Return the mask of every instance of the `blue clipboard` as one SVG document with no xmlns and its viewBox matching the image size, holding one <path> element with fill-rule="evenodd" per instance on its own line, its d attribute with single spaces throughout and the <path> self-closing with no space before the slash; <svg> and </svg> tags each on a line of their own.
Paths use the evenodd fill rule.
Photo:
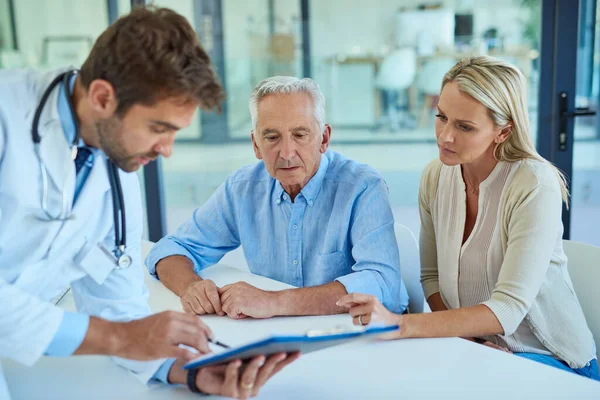
<svg viewBox="0 0 600 400">
<path fill-rule="evenodd" d="M 346 328 L 335 328 L 327 330 L 312 330 L 303 335 L 276 335 L 235 348 L 228 349 L 222 352 L 207 354 L 189 362 L 183 368 L 187 370 L 201 368 L 207 366 L 223 364 L 237 359 L 247 360 L 260 355 L 267 356 L 283 352 L 287 353 L 298 352 L 303 354 L 363 339 L 372 336 L 394 331 L 399 329 L 398 325 L 382 326 Z"/>
</svg>

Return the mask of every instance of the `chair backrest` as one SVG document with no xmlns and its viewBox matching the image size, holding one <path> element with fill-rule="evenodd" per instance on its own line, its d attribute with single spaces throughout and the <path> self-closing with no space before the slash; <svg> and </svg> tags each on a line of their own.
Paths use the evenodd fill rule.
<svg viewBox="0 0 600 400">
<path fill-rule="evenodd" d="M 596 343 L 597 355 L 600 359 L 600 313 L 597 308 L 600 303 L 600 248 L 586 244 L 563 239 L 563 247 L 568 259 L 568 268 L 572 283 L 585 316 L 589 327 L 592 332 Z"/>
<path fill-rule="evenodd" d="M 448 71 L 455 65 L 456 60 L 452 58 L 442 57 L 434 57 L 426 62 L 419 70 L 416 82 L 419 91 L 426 95 L 436 95 L 440 94 L 441 86 L 443 78 Z"/>
<path fill-rule="evenodd" d="M 409 228 L 401 224 L 395 223 L 395 233 L 400 255 L 400 262 L 402 279 L 407 289 L 408 294 L 410 298 L 408 307 L 410 313 L 420 313 L 424 311 L 424 305 L 425 301 L 424 294 L 420 280 L 420 259 L 417 240 Z"/>
<path fill-rule="evenodd" d="M 380 67 L 375 79 L 375 86 L 381 89 L 394 90 L 402 90 L 406 89 L 412 85 L 416 75 L 416 70 L 417 58 L 415 48 L 405 47 L 393 51 L 385 57 Z"/>
</svg>

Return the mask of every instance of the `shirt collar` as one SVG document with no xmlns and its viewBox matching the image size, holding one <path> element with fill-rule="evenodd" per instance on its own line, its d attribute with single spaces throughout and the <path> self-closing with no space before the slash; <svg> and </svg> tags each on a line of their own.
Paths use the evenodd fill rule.
<svg viewBox="0 0 600 400">
<path fill-rule="evenodd" d="M 60 86 L 57 105 L 60 122 L 66 138 L 67 142 L 71 145 L 76 134 L 76 128 L 73 119 L 74 117 L 69 106 L 66 92 L 63 83 Z M 69 94 L 72 93 L 75 80 L 77 75 L 75 74 L 70 78 L 69 85 Z M 83 139 L 79 138 L 77 146 L 80 147 L 85 146 Z"/>
<path fill-rule="evenodd" d="M 300 193 L 305 199 L 308 205 L 312 207 L 317 196 L 322 186 L 330 162 L 328 157 L 322 153 L 319 167 L 316 173 L 302 189 Z M 280 182 L 276 180 L 276 185 L 274 193 L 276 203 L 278 204 L 287 199 L 282 196 L 287 195 Z"/>
</svg>

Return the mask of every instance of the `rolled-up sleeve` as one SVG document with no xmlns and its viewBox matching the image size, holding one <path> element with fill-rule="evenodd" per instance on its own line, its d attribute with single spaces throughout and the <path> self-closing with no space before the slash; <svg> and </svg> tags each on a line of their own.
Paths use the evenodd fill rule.
<svg viewBox="0 0 600 400">
<path fill-rule="evenodd" d="M 503 328 L 505 335 L 510 335 L 514 333 L 528 312 L 539 291 L 547 272 L 556 243 L 559 238 L 557 232 L 560 232 L 562 201 L 560 190 L 558 186 L 538 185 L 518 201 L 513 211 L 508 224 L 508 240 L 506 253 L 499 274 L 497 283 L 492 293 L 490 300 L 483 302 L 496 316 Z"/>
<path fill-rule="evenodd" d="M 153 379 L 165 384 L 170 385 L 174 385 L 169 382 L 168 379 L 169 372 L 176 360 L 173 358 L 169 359 L 167 359 L 159 368 L 155 373 L 153 377 Z"/>
<path fill-rule="evenodd" d="M 400 313 L 404 311 L 408 305 L 408 295 L 400 273 L 400 259 L 394 229 L 394 220 L 389 201 L 387 185 L 380 179 L 367 185 L 363 192 L 359 195 L 355 204 L 350 234 L 352 242 L 352 256 L 355 261 L 350 274 L 335 279 L 343 285 L 348 293 L 358 292 L 372 295 L 378 298 L 386 308 L 393 312 Z"/>
<path fill-rule="evenodd" d="M 193 262 L 195 272 L 198 273 L 202 270 L 217 263 L 226 253 L 240 246 L 239 233 L 236 220 L 235 207 L 230 182 L 229 180 L 218 188 L 205 205 L 195 210 L 191 218 L 181 225 L 173 235 L 168 235 L 155 244 L 146 259 L 145 264 L 150 274 L 156 277 L 156 264 L 161 260 L 167 257 L 177 255 L 185 256 Z"/>
<path fill-rule="evenodd" d="M 64 357 L 72 355 L 82 343 L 86 335 L 89 324 L 89 316 L 85 314 L 72 312 L 64 312 L 60 326 L 52 341 L 46 350 L 45 354 L 48 356 L 59 357 Z"/>
</svg>

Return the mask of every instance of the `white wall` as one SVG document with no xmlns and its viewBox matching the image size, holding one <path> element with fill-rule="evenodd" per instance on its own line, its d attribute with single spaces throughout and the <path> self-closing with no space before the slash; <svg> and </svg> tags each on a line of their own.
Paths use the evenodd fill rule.
<svg viewBox="0 0 600 400">
<path fill-rule="evenodd" d="M 93 42 L 108 27 L 108 13 L 106 0 L 19 0 L 14 2 L 15 8 L 16 27 L 20 49 L 24 54 L 28 64 L 33 67 L 52 68 L 64 65 L 64 63 L 45 63 L 42 59 L 42 43 L 45 36 L 81 35 L 90 37 Z M 193 24 L 193 0 L 165 0 L 154 2 L 158 6 L 165 6 L 175 10 L 186 17 Z M 63 53 L 72 61 L 73 66 L 79 66 L 85 59 L 89 51 L 85 46 L 71 46 L 67 44 Z M 200 126 L 199 119 L 195 118 L 190 126 L 178 133 L 178 137 L 183 138 L 197 137 L 200 133 Z M 130 0 L 118 0 L 119 16 L 125 15 L 130 12 Z M 3 10 L 2 3 L 8 0 L 0 0 L 0 10 Z"/>
<path fill-rule="evenodd" d="M 0 0 L 0 49 L 7 48 L 12 48 L 12 35 L 10 19 L 9 11 L 8 6 L 8 0 Z"/>
<path fill-rule="evenodd" d="M 94 41 L 108 25 L 107 9 L 105 0 L 19 0 L 14 2 L 17 34 L 20 48 L 23 52 L 29 64 L 35 66 L 42 65 L 42 44 L 44 36 L 81 35 L 89 37 Z M 82 55 L 77 54 L 75 58 L 84 60 L 87 54 L 83 53 Z M 74 47 L 69 47 L 64 54 L 71 52 Z M 47 67 L 56 67 L 56 65 L 43 65 Z"/>
<path fill-rule="evenodd" d="M 268 38 L 268 0 L 250 0 L 246 1 L 232 0 L 223 0 L 223 34 L 224 42 L 226 91 L 228 110 L 228 124 L 233 135 L 239 137 L 249 136 L 249 127 L 246 123 L 249 119 L 249 112 L 247 106 L 249 96 L 257 80 L 263 77 L 267 72 Z"/>
<path fill-rule="evenodd" d="M 121 16 L 127 14 L 131 11 L 131 0 L 118 0 L 117 5 L 118 3 L 118 15 Z"/>
<path fill-rule="evenodd" d="M 474 35 L 479 36 L 490 27 L 496 27 L 499 31 L 499 35 L 505 37 L 507 44 L 519 44 L 521 40 L 522 20 L 526 13 L 520 7 L 520 0 L 430 0 L 374 0 L 370 1 L 358 0 L 311 0 L 310 5 L 310 25 L 312 65 L 313 78 L 321 85 L 327 99 L 331 99 L 330 92 L 335 86 L 332 77 L 331 64 L 325 61 L 338 54 L 381 54 L 394 44 L 396 13 L 401 9 L 411 10 L 424 3 L 443 3 L 444 7 L 463 13 L 472 13 L 474 21 Z"/>
<path fill-rule="evenodd" d="M 377 0 L 373 1 L 355 0 L 312 0 L 310 4 L 311 26 L 311 50 L 313 57 L 320 58 L 327 57 L 337 53 L 365 52 L 377 53 L 382 51 L 385 47 L 393 44 L 395 27 L 395 14 L 400 9 L 415 9 L 419 4 L 428 3 L 439 3 L 439 0 L 432 1 L 418 0 Z M 446 0 L 442 2 L 445 8 L 449 8 L 461 13 L 472 12 L 474 16 L 474 35 L 480 35 L 488 28 L 493 26 L 499 29 L 500 35 L 507 36 L 512 40 L 518 42 L 520 38 L 521 27 L 520 20 L 523 14 L 519 0 Z"/>
<path fill-rule="evenodd" d="M 185 17 L 194 28 L 194 8 L 192 0 L 162 0 L 160 1 L 155 1 L 152 3 L 159 7 L 166 7 L 171 9 Z M 198 111 L 195 116 L 190 125 L 177 133 L 177 139 L 193 139 L 198 138 L 201 134 L 201 127 L 199 115 Z"/>
<path fill-rule="evenodd" d="M 228 123 L 231 130 L 230 134 L 235 137 L 245 137 L 249 136 L 250 120 L 248 105 L 248 99 L 255 85 L 261 80 L 269 76 L 273 71 L 269 48 L 270 44 L 268 0 L 223 0 L 223 26 L 226 75 L 228 114 Z M 275 33 L 296 34 L 299 17 L 299 0 L 279 0 L 274 2 L 275 14 Z"/>
</svg>

